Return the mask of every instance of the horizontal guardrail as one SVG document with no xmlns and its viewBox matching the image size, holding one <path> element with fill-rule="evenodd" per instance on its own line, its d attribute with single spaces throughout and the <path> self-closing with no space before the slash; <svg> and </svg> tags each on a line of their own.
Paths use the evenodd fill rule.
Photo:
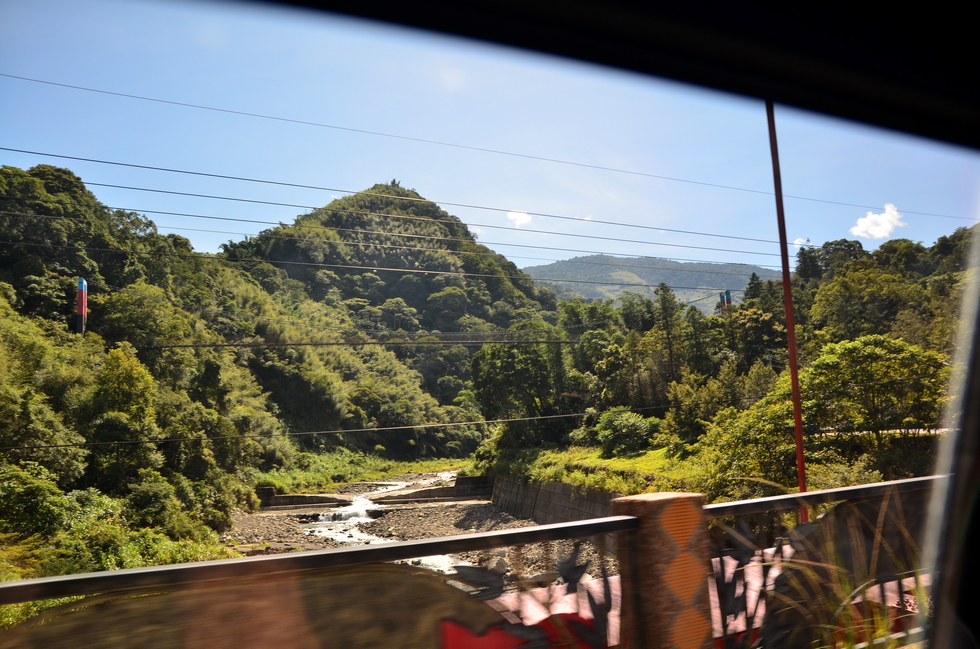
<svg viewBox="0 0 980 649">
<path fill-rule="evenodd" d="M 839 488 L 781 495 L 763 498 L 706 505 L 703 509 L 706 517 L 710 519 L 749 514 L 795 510 L 804 505 L 810 506 L 841 501 L 856 500 L 880 496 L 891 491 L 903 492 L 930 489 L 948 478 L 947 474 L 930 476 Z"/>
<path fill-rule="evenodd" d="M 638 529 L 639 520 L 631 516 L 613 516 L 603 518 L 514 529 L 356 547 L 262 556 L 69 575 L 0 583 L 0 605 L 21 602 L 143 588 L 168 587 L 202 582 L 352 565 L 395 561 L 434 555 L 484 550 L 538 542 L 572 539 Z"/>
</svg>

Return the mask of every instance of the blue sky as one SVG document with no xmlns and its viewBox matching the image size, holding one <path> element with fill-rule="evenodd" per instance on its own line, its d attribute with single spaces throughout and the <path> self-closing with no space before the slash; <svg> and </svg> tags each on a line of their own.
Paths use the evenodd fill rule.
<svg viewBox="0 0 980 649">
<path fill-rule="evenodd" d="M 0 163 L 26 168 L 42 162 L 69 167 L 89 182 L 314 206 L 394 178 L 432 200 L 492 208 L 443 206 L 472 226 L 482 242 L 525 267 L 574 256 L 578 253 L 512 247 L 517 244 L 631 255 L 778 265 L 778 245 L 601 224 L 596 220 L 770 240 L 777 239 L 765 113 L 763 102 L 558 58 L 323 14 L 234 3 L 0 0 L 0 73 L 101 90 L 638 172 L 631 174 L 402 139 L 157 103 L 0 77 L 0 147 L 326 187 L 333 191 L 302 189 L 133 169 L 0 151 Z M 980 217 L 980 156 L 977 152 L 776 106 L 785 194 L 853 205 L 787 198 L 789 240 L 859 239 L 869 249 L 894 236 L 930 243 Z M 183 234 L 202 252 L 269 226 L 152 214 L 151 210 L 288 223 L 304 209 L 89 186 L 105 204 L 147 213 L 165 231 Z M 533 213 L 569 216 L 582 221 L 551 219 Z"/>
</svg>

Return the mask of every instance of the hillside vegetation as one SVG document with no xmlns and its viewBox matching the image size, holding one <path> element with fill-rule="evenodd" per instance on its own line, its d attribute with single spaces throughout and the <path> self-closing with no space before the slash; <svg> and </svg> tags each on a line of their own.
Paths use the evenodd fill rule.
<svg viewBox="0 0 980 649">
<path fill-rule="evenodd" d="M 40 548 L 9 560 L 9 577 L 124 566 L 172 559 L 127 550 L 134 534 L 157 534 L 153 539 L 202 544 L 217 553 L 215 532 L 227 528 L 232 508 L 255 506 L 253 487 L 260 474 L 268 481 L 323 465 L 314 454 L 332 451 L 349 460 L 370 454 L 391 462 L 431 458 L 462 458 L 473 452 L 485 435 L 484 425 L 452 425 L 483 419 L 468 387 L 473 343 L 454 344 L 460 338 L 480 340 L 519 323 L 555 321 L 556 300 L 549 290 L 539 289 L 510 262 L 480 245 L 458 220 L 395 183 L 375 187 L 245 241 L 228 244 L 219 256 L 195 253 L 186 238 L 161 234 L 145 216 L 105 207 L 70 170 L 41 165 L 26 171 L 8 166 L 0 170 L 0 450 L 6 495 L 0 507 L 0 533 L 5 542 Z M 88 280 L 90 313 L 86 334 L 70 333 L 78 277 Z M 354 478 L 357 472 L 337 469 L 317 479 L 319 487 Z M 112 543 L 94 541 L 91 526 L 111 526 Z"/>
<path fill-rule="evenodd" d="M 561 450 L 573 446 L 595 449 L 593 459 L 647 458 L 652 450 L 673 462 L 654 471 L 635 466 L 642 490 L 662 488 L 668 475 L 676 488 L 703 491 L 711 500 L 750 497 L 796 488 L 796 469 L 781 282 L 751 276 L 740 304 L 727 306 L 717 302 L 711 316 L 681 301 L 667 284 L 658 285 L 651 298 L 627 292 L 618 301 L 562 300 L 554 335 L 579 336 L 575 346 L 523 348 L 487 344 L 473 359 L 474 394 L 488 417 L 550 416 L 540 421 L 506 423 L 476 453 L 477 465 L 486 470 L 544 474 L 580 483 L 583 458 L 560 460 Z M 838 240 L 800 250 L 792 285 L 800 350 L 805 445 L 811 480 L 825 487 L 926 474 L 932 470 L 936 438 L 947 393 L 959 300 L 969 272 L 964 270 L 973 230 L 962 228 L 929 246 L 902 239 L 889 240 L 870 253 L 858 241 Z M 588 412 L 584 417 L 560 418 L 563 413 Z M 606 461 L 608 473 L 623 465 Z"/>
<path fill-rule="evenodd" d="M 676 297 L 681 301 L 694 303 L 709 315 L 713 310 L 719 291 L 730 290 L 741 293 L 753 273 L 763 280 L 780 279 L 779 271 L 748 264 L 692 262 L 682 262 L 654 257 L 625 258 L 599 254 L 573 258 L 544 265 L 525 267 L 524 271 L 541 285 L 554 289 L 563 297 L 596 300 L 620 299 L 626 292 L 653 299 L 655 289 L 662 283 L 674 287 Z"/>
<path fill-rule="evenodd" d="M 611 490 L 698 489 L 717 499 L 756 495 L 795 485 L 781 285 L 750 272 L 741 305 L 703 309 L 687 304 L 664 282 L 645 295 L 624 291 L 617 300 L 563 300 L 477 241 L 461 221 L 395 181 L 349 196 L 210 255 L 196 253 L 186 238 L 160 232 L 146 216 L 105 207 L 70 170 L 43 165 L 26 170 L 3 166 L 0 177 L 0 580 L 226 556 L 216 540 L 236 507 L 253 508 L 256 483 L 288 489 L 328 489 L 333 483 L 420 466 L 456 466 L 470 457 L 478 471 L 511 471 Z M 803 366 L 804 424 L 814 481 L 825 486 L 927 473 L 944 396 L 970 230 L 961 229 L 929 246 L 897 238 L 868 254 L 857 241 L 836 241 L 799 251 L 793 285 Z M 86 334 L 72 333 L 75 286 L 78 277 L 88 280 L 90 312 Z"/>
</svg>

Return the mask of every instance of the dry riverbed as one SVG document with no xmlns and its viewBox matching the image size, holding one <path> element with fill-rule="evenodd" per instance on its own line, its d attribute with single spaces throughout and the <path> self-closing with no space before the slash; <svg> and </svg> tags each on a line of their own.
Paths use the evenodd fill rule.
<svg viewBox="0 0 980 649">
<path fill-rule="evenodd" d="M 515 518 L 487 501 L 468 501 L 411 505 L 396 505 L 373 510 L 370 515 L 376 518 L 355 524 L 358 532 L 376 537 L 383 542 L 421 539 L 535 526 L 535 521 Z M 304 524 L 317 520 L 320 512 L 328 514 L 333 510 L 313 508 L 283 512 L 235 513 L 233 528 L 222 536 L 222 540 L 245 554 L 258 554 L 343 547 L 351 544 L 312 534 Z M 572 551 L 573 541 L 527 545 L 520 551 L 474 552 L 451 556 L 451 560 L 481 565 L 492 564 L 526 576 L 554 570 L 556 560 L 567 556 Z M 589 572 L 598 576 L 598 553 L 590 542 L 582 542 L 578 562 L 591 561 Z M 378 490 L 379 483 L 353 483 L 337 493 L 362 494 Z M 414 474 L 390 480 L 417 484 L 423 481 L 426 486 L 440 486 L 440 482 L 432 482 L 432 475 Z M 617 572 L 615 559 L 606 562 L 610 575 Z"/>
</svg>

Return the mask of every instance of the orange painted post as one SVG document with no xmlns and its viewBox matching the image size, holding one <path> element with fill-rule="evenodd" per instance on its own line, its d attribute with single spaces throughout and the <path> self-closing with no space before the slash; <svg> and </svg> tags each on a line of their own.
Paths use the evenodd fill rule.
<svg viewBox="0 0 980 649">
<path fill-rule="evenodd" d="M 707 525 L 703 512 L 704 498 L 702 494 L 680 493 L 650 493 L 612 499 L 612 514 L 634 516 L 640 519 L 639 529 L 634 532 L 622 533 L 618 536 L 617 553 L 620 562 L 622 597 L 621 646 L 625 649 L 699 649 L 713 646 L 707 582 L 710 567 Z"/>
</svg>

